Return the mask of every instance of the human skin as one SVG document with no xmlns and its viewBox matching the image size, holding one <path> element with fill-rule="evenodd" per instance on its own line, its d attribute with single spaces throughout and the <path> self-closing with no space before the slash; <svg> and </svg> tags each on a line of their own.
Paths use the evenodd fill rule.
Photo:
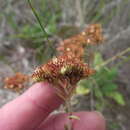
<svg viewBox="0 0 130 130">
<path fill-rule="evenodd" d="M 0 110 L 0 130 L 64 130 L 64 126 L 68 121 L 67 114 L 63 113 L 52 115 L 51 112 L 52 112 L 60 106 L 63 102 L 63 100 L 58 97 L 53 86 L 45 82 L 41 82 L 35 84 L 31 87 L 23 94 L 12 101 L 3 106 Z M 72 121 L 74 130 L 105 130 L 105 121 L 103 117 L 100 113 L 96 112 L 87 112 L 83 111 L 85 112 L 81 112 L 73 113 L 73 114 L 81 118 L 78 120 L 73 119 Z"/>
</svg>

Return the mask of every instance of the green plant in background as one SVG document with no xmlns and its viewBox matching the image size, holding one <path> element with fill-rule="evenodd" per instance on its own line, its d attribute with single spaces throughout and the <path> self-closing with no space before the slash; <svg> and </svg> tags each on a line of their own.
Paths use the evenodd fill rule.
<svg viewBox="0 0 130 130">
<path fill-rule="evenodd" d="M 33 40 L 34 43 L 40 42 L 44 40 L 46 37 L 47 36 L 43 36 L 43 33 L 38 23 L 33 24 L 35 25 L 28 24 L 24 25 L 21 30 L 19 34 L 18 33 L 17 37 L 28 40 Z M 49 20 L 49 25 L 48 23 L 45 27 L 45 29 L 48 33 L 49 35 L 50 33 L 50 36 L 56 33 L 57 29 L 56 24 L 57 17 L 55 16 L 51 16 L 53 17 L 49 16 L 51 17 Z M 43 18 L 41 18 L 41 21 L 43 21 Z M 45 16 L 44 18 L 46 19 Z"/>
<path fill-rule="evenodd" d="M 111 103 L 109 101 L 109 99 L 115 100 L 114 101 L 118 104 L 123 106 L 124 104 L 125 106 L 125 101 L 122 94 L 120 93 L 118 89 L 118 85 L 114 82 L 117 77 L 118 73 L 117 67 L 115 67 L 109 68 L 105 66 L 106 67 L 98 67 L 97 69 L 97 66 L 103 63 L 104 63 L 104 61 L 100 53 L 95 53 L 95 56 L 93 64 L 97 71 L 95 75 L 94 75 L 88 80 L 83 80 L 79 83 L 79 87 L 77 87 L 77 94 L 84 94 L 93 93 L 93 100 L 95 100 L 95 103 L 93 107 L 94 107 L 99 110 L 103 110 L 106 105 Z"/>
<path fill-rule="evenodd" d="M 43 37 L 43 33 L 42 30 L 45 30 L 50 36 L 56 33 L 57 31 L 57 26 L 56 26 L 60 16 L 60 9 L 57 5 L 57 1 L 49 3 L 49 1 L 45 0 L 44 1 L 40 0 L 38 4 L 38 2 L 36 2 L 36 5 L 38 5 L 38 10 L 39 8 L 38 13 L 40 15 L 37 15 L 37 20 L 38 18 L 40 22 L 44 27 L 44 29 L 42 27 L 42 29 L 41 31 L 41 26 L 38 25 L 40 24 L 36 22 L 35 24 L 30 24 L 28 23 L 21 28 L 21 31 L 19 35 L 18 35 L 20 38 L 27 39 L 27 40 L 32 39 L 34 43 L 35 42 L 39 42 L 38 41 L 40 42 L 44 40 L 44 38 L 45 40 L 47 36 L 45 32 L 45 31 L 44 32 L 45 35 Z M 30 0 L 30 3 L 35 4 L 34 0 L 32 3 Z M 35 11 L 33 12 L 36 12 L 34 8 L 31 8 Z M 53 7 L 49 7 L 50 4 Z"/>
<path fill-rule="evenodd" d="M 54 44 L 52 45 L 50 44 L 50 40 L 47 39 L 49 39 L 56 34 L 58 30 L 57 28 L 57 24 L 59 21 L 61 14 L 59 3 L 58 1 L 44 0 L 35 1 L 33 0 L 26 0 L 29 2 L 30 1 L 30 5 L 33 4 L 31 5 L 35 7 L 31 7 L 36 18 L 32 18 L 32 20 L 24 19 L 24 25 L 23 22 L 20 26 L 20 30 L 19 27 L 14 19 L 15 13 L 14 13 L 8 17 L 8 22 L 11 26 L 17 33 L 13 34 L 10 38 L 14 39 L 18 38 L 22 40 L 24 40 L 25 46 L 30 48 L 35 49 L 36 54 L 36 58 L 41 64 L 41 62 L 43 63 L 47 60 L 54 55 L 55 51 L 54 48 Z M 25 22 L 26 21 L 28 22 Z"/>
<path fill-rule="evenodd" d="M 110 121 L 109 123 L 111 124 L 108 126 L 108 129 L 113 130 L 117 130 L 121 129 L 120 123 L 119 125 L 117 122 Z"/>
<path fill-rule="evenodd" d="M 28 0 L 28 2 L 38 22 L 31 26 L 31 25 L 24 26 L 24 27 L 19 36 L 20 37 L 24 39 L 31 40 L 32 45 L 30 46 L 37 50 L 36 51 L 37 59 L 41 62 L 43 63 L 44 62 L 54 55 L 55 51 L 54 49 L 54 45 L 52 43 L 49 39 L 49 37 L 50 37 L 56 33 L 57 29 L 56 24 L 57 26 L 57 21 L 60 15 L 59 14 L 59 9 L 57 5 L 57 2 L 51 2 L 51 4 L 46 2 L 50 2 L 46 0 L 44 1 L 38 1 L 40 2 L 39 5 L 40 5 L 39 10 L 40 8 L 39 13 L 37 12 L 33 6 L 34 2 L 33 1 L 33 4 L 31 0 Z M 54 6 L 52 7 L 48 7 L 50 6 L 48 5 Z M 53 9 L 48 9 L 51 8 Z M 48 6 L 46 6 L 47 4 Z M 40 16 L 39 14 L 40 12 Z"/>
</svg>

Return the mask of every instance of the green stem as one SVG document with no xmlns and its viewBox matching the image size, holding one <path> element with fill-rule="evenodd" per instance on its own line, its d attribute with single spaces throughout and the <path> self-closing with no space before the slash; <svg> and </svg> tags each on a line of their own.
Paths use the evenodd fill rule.
<svg viewBox="0 0 130 130">
<path fill-rule="evenodd" d="M 126 49 L 114 56 L 110 58 L 101 64 L 97 65 L 95 68 L 96 70 L 100 68 L 101 67 L 105 66 L 111 62 L 115 60 L 119 57 L 120 57 L 125 54 L 129 52 L 130 52 L 130 48 L 128 48 Z"/>
<path fill-rule="evenodd" d="M 47 41 L 50 43 L 50 41 L 49 41 L 47 32 L 45 30 L 44 26 L 42 24 L 37 12 L 36 11 L 31 2 L 31 0 L 27 0 L 32 11 L 38 22 L 43 32 L 46 36 Z"/>
<path fill-rule="evenodd" d="M 66 108 L 66 112 L 67 112 L 69 117 L 71 116 L 72 116 L 72 111 L 71 100 L 70 99 L 65 102 Z M 65 130 L 73 130 L 73 126 L 72 121 L 70 118 L 69 119 L 69 123 L 65 125 L 65 127 L 66 125 Z"/>
</svg>

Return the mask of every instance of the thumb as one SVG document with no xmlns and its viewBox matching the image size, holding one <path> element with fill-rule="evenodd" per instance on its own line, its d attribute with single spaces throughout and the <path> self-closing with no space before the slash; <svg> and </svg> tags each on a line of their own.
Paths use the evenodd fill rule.
<svg viewBox="0 0 130 130">
<path fill-rule="evenodd" d="M 2 107 L 0 111 L 0 129 L 9 130 L 11 129 L 16 130 L 29 130 L 35 128 L 55 109 L 59 107 L 59 106 L 63 101 L 56 95 L 55 90 L 50 84 L 41 82 L 34 85 L 27 91 L 25 93 L 9 103 Z"/>
</svg>

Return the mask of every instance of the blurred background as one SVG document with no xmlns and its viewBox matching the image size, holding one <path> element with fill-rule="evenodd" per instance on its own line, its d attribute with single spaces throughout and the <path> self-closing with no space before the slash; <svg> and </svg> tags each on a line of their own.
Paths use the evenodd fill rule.
<svg viewBox="0 0 130 130">
<path fill-rule="evenodd" d="M 68 38 L 80 32 L 89 24 L 100 23 L 103 28 L 103 34 L 105 39 L 103 44 L 93 48 L 94 57 L 92 65 L 97 71 L 97 73 L 89 79 L 81 81 L 78 85 L 79 86 L 76 91 L 77 92 L 72 102 L 74 111 L 85 110 L 96 110 L 101 111 L 104 115 L 107 121 L 107 126 L 109 130 L 129 130 L 130 126 L 130 80 L 130 0 L 37 0 L 33 0 L 32 3 L 37 11 L 39 15 L 41 21 L 44 26 L 46 31 L 48 35 L 44 34 L 41 29 L 28 4 L 27 0 L 0 0 L 0 106 L 1 106 L 19 95 L 19 94 L 8 90 L 3 88 L 3 81 L 5 77 L 13 75 L 17 72 L 21 72 L 25 74 L 31 74 L 35 67 L 45 62 L 56 54 L 56 48 L 61 40 Z M 47 37 L 53 44 L 51 46 L 48 44 Z"/>
</svg>

